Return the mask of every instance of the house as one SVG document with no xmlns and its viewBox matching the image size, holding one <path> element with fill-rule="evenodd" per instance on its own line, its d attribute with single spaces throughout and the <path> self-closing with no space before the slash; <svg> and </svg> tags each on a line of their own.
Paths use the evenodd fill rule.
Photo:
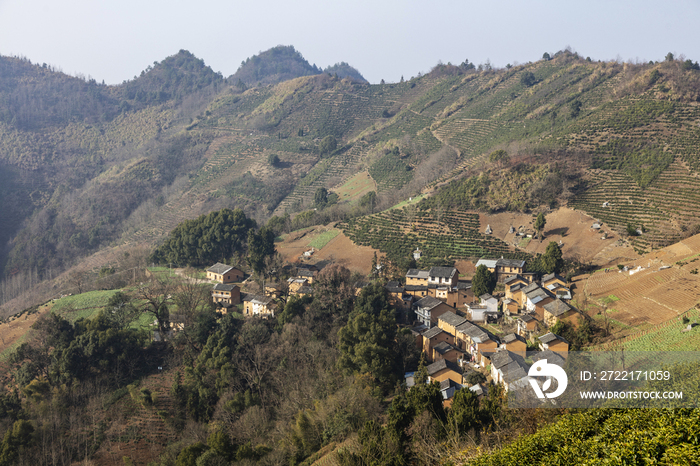
<svg viewBox="0 0 700 466">
<path fill-rule="evenodd" d="M 294 277 L 290 277 L 287 281 L 290 294 L 291 294 L 295 293 L 298 289 L 309 284 L 308 280 L 306 278 Z"/>
<path fill-rule="evenodd" d="M 454 363 L 458 363 L 462 356 L 462 352 L 458 350 L 452 345 L 446 342 L 440 342 L 432 348 L 432 361 L 436 361 L 441 359 L 445 359 Z"/>
<path fill-rule="evenodd" d="M 450 407 L 452 404 L 453 398 L 457 391 L 461 390 L 463 388 L 462 384 L 456 382 L 450 379 L 446 379 L 440 382 L 440 389 L 443 399 L 443 407 L 446 408 Z"/>
<path fill-rule="evenodd" d="M 427 330 L 422 333 L 422 350 L 427 356 L 430 361 L 434 361 L 433 356 L 433 348 L 440 343 L 454 344 L 455 341 L 454 336 L 444 331 L 438 327 L 434 327 Z"/>
<path fill-rule="evenodd" d="M 489 271 L 490 272 L 492 273 L 496 273 L 497 261 L 496 259 L 479 259 L 476 264 L 476 268 L 477 268 L 481 265 L 485 265 Z"/>
<path fill-rule="evenodd" d="M 525 297 L 524 307 L 528 312 L 536 314 L 539 320 L 543 320 L 544 312 L 543 306 L 548 303 L 554 300 L 554 297 L 546 290 L 542 288 L 536 283 L 533 283 L 522 289 L 522 291 Z"/>
<path fill-rule="evenodd" d="M 518 302 L 514 300 L 507 298 L 503 300 L 503 310 L 504 314 L 509 315 L 513 315 L 518 314 L 519 308 Z"/>
<path fill-rule="evenodd" d="M 555 273 L 546 275 L 542 277 L 542 286 L 554 294 L 557 298 L 570 300 L 572 297 L 571 292 L 567 285 L 566 281 L 562 277 Z"/>
<path fill-rule="evenodd" d="M 212 299 L 217 306 L 221 304 L 235 305 L 241 303 L 240 289 L 237 285 L 217 283 L 211 291 Z"/>
<path fill-rule="evenodd" d="M 525 262 L 524 260 L 512 259 L 505 259 L 502 257 L 496 261 L 496 273 L 498 277 L 499 281 L 503 281 L 510 276 L 519 274 L 523 273 Z"/>
<path fill-rule="evenodd" d="M 244 273 L 240 269 L 221 263 L 217 263 L 206 270 L 207 275 L 207 279 L 219 282 L 224 284 L 236 282 L 240 282 L 244 277 Z"/>
<path fill-rule="evenodd" d="M 494 350 L 498 347 L 498 343 L 495 337 L 481 328 L 471 322 L 467 321 L 456 327 L 455 339 L 456 345 L 459 349 L 463 350 L 469 353 L 475 358 L 479 352 Z"/>
<path fill-rule="evenodd" d="M 530 338 L 530 335 L 537 330 L 537 320 L 530 315 L 523 315 L 518 318 L 517 322 L 518 324 L 518 334 L 523 337 Z"/>
<path fill-rule="evenodd" d="M 544 305 L 544 323 L 549 327 L 556 325 L 560 320 L 565 320 L 575 325 L 574 317 L 579 315 L 576 310 L 560 299 L 557 299 Z"/>
<path fill-rule="evenodd" d="M 498 316 L 498 312 L 497 307 L 494 311 L 493 306 L 490 308 L 485 304 L 470 303 L 466 305 L 467 311 L 468 316 L 471 321 L 476 322 L 487 322 L 488 318 L 496 319 Z"/>
<path fill-rule="evenodd" d="M 416 259 L 416 261 L 420 260 L 422 253 L 422 251 L 417 247 L 413 252 L 412 254 L 415 261 Z"/>
<path fill-rule="evenodd" d="M 244 305 L 243 314 L 249 316 L 274 317 L 274 302 L 273 298 L 265 296 L 253 295 L 252 294 L 246 296 L 243 300 Z"/>
<path fill-rule="evenodd" d="M 452 267 L 432 267 L 428 273 L 428 284 L 431 285 L 452 287 L 456 285 L 458 281 L 459 274 L 456 268 Z"/>
<path fill-rule="evenodd" d="M 411 328 L 410 330 L 415 339 L 417 349 L 422 351 L 423 345 L 423 339 L 422 334 L 429 328 L 423 324 L 418 324 Z"/>
<path fill-rule="evenodd" d="M 463 384 L 463 370 L 456 364 L 444 359 L 440 359 L 426 367 L 429 378 L 429 382 L 437 381 L 438 383 L 448 379 L 453 381 L 459 384 Z"/>
<path fill-rule="evenodd" d="M 438 299 L 433 297 L 427 296 L 413 304 L 413 308 L 416 314 L 416 319 L 428 326 L 436 325 L 438 317 L 447 312 L 451 312 L 456 314 L 456 309 L 444 303 Z"/>
<path fill-rule="evenodd" d="M 509 299 L 517 300 L 514 298 L 513 293 L 518 290 L 525 287 L 531 283 L 520 274 L 516 274 L 509 277 L 504 281 L 505 293 L 505 297 Z"/>
<path fill-rule="evenodd" d="M 415 285 L 405 284 L 404 289 L 405 293 L 412 295 L 414 298 L 419 299 L 425 297 L 429 295 L 429 290 L 427 285 Z"/>
<path fill-rule="evenodd" d="M 549 333 L 539 337 L 540 344 L 539 344 L 541 351 L 550 350 L 557 353 L 567 353 L 569 350 L 569 343 L 562 337 L 549 332 Z"/>
<path fill-rule="evenodd" d="M 503 282 L 512 275 L 522 274 L 524 269 L 525 264 L 525 260 L 507 259 L 502 258 L 498 259 L 480 259 L 476 264 L 477 269 L 481 265 L 485 265 L 491 273 L 496 275 L 498 282 Z"/>
<path fill-rule="evenodd" d="M 502 350 L 495 353 L 491 358 L 491 375 L 494 382 L 502 384 L 507 392 L 508 391 L 518 386 L 522 386 L 527 384 L 528 376 L 528 366 L 525 362 L 522 356 L 506 350 Z"/>
<path fill-rule="evenodd" d="M 505 349 L 514 353 L 524 356 L 527 350 L 527 343 L 525 339 L 519 335 L 512 333 L 506 335 L 501 338 L 501 348 Z"/>
<path fill-rule="evenodd" d="M 298 267 L 297 272 L 297 278 L 304 279 L 306 280 L 309 285 L 313 284 L 315 276 L 315 271 L 311 270 L 312 269 L 306 268 Z"/>
<path fill-rule="evenodd" d="M 498 314 L 498 299 L 487 293 L 480 296 L 480 303 L 482 306 L 486 306 L 487 310 L 486 312 L 490 314 Z"/>
<path fill-rule="evenodd" d="M 456 335 L 456 328 L 467 321 L 465 318 L 453 313 L 445 313 L 438 317 L 437 326 L 446 332 L 452 335 Z"/>
<path fill-rule="evenodd" d="M 406 285 L 423 285 L 427 286 L 429 277 L 429 271 L 420 270 L 416 269 L 409 269 L 406 275 Z"/>
</svg>

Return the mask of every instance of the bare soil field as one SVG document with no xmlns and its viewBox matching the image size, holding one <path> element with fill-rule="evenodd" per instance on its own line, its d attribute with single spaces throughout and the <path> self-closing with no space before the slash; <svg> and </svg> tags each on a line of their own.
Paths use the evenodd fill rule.
<svg viewBox="0 0 700 466">
<path fill-rule="evenodd" d="M 362 274 L 369 274 L 375 251 L 380 258 L 384 254 L 370 247 L 356 245 L 341 232 L 320 249 L 315 251 L 311 258 L 303 258 L 303 253 L 310 249 L 309 243 L 319 234 L 332 229 L 333 225 L 317 226 L 293 232 L 285 236 L 283 242 L 276 243 L 276 248 L 286 262 L 295 263 L 299 262 L 312 264 L 323 261 L 329 261 L 343 266 L 352 271 L 356 271 Z"/>
<path fill-rule="evenodd" d="M 634 272 L 631 276 L 629 271 L 620 271 L 615 267 L 600 270 L 586 279 L 584 284 L 585 290 L 593 299 L 599 301 L 607 299 L 609 309 L 615 309 L 615 319 L 628 325 L 635 326 L 645 323 L 656 325 L 674 318 L 700 303 L 700 277 L 698 273 L 700 254 L 700 234 L 663 249 L 648 254 L 625 264 Z"/>
<path fill-rule="evenodd" d="M 564 207 L 546 214 L 546 225 L 544 231 L 545 238 L 541 241 L 533 239 L 522 249 L 532 254 L 544 253 L 550 241 L 561 243 L 564 257 L 585 262 L 591 261 L 602 266 L 620 261 L 629 261 L 639 257 L 631 247 L 619 241 L 620 237 L 605 225 L 599 230 L 593 230 L 591 227 L 597 220 L 581 212 Z M 493 235 L 512 245 L 520 245 L 522 238 L 513 233 L 508 233 L 511 226 L 517 231 L 522 227 L 526 234 L 533 234 L 535 216 L 528 214 L 505 212 L 496 214 L 480 214 L 481 232 L 485 231 L 488 224 L 492 227 Z M 606 239 L 601 239 L 604 233 L 608 234 Z"/>
</svg>

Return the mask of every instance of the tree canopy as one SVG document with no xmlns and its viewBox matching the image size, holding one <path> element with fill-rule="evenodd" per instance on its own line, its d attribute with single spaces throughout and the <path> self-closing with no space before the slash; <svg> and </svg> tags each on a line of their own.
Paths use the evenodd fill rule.
<svg viewBox="0 0 700 466">
<path fill-rule="evenodd" d="M 199 217 L 193 220 L 187 220 L 179 224 L 169 235 L 163 244 L 155 250 L 151 256 L 152 261 L 158 263 L 172 263 L 181 266 L 199 266 L 210 265 L 219 261 L 225 261 L 244 249 L 248 238 L 248 232 L 255 227 L 255 221 L 247 218 L 241 209 L 232 210 L 228 209 L 223 209 Z"/>
<path fill-rule="evenodd" d="M 494 274 L 491 273 L 486 266 L 482 264 L 477 269 L 472 281 L 472 289 L 476 297 L 480 296 L 487 293 L 491 293 L 495 287 L 496 281 Z"/>
</svg>

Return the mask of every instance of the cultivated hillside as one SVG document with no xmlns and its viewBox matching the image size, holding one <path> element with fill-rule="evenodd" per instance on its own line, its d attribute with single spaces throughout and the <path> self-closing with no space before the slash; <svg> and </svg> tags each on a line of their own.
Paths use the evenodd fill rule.
<svg viewBox="0 0 700 466">
<path fill-rule="evenodd" d="M 225 80 L 185 50 L 154 65 L 134 80 L 118 86 L 105 86 L 14 58 L 2 58 L 3 73 L 0 85 L 3 113 L 0 122 L 0 173 L 11 182 L 1 188 L 4 219 L 0 240 L 6 245 L 7 271 L 16 275 L 35 268 L 37 276 L 47 275 L 108 244 L 154 244 L 180 221 L 222 207 L 241 207 L 258 220 L 312 208 L 319 187 L 347 194 L 357 172 L 367 172 L 383 206 L 449 185 L 437 198 L 455 205 L 425 204 L 420 210 L 452 208 L 475 211 L 537 211 L 565 204 L 590 214 L 619 235 L 638 228 L 643 234 L 631 240 L 639 252 L 670 243 L 695 231 L 700 205 L 697 189 L 700 76 L 693 63 L 673 61 L 642 65 L 594 62 L 564 51 L 550 59 L 500 70 L 440 64 L 428 74 L 398 83 L 372 85 L 320 72 L 291 47 L 277 47 L 243 63 L 239 73 Z M 346 218 L 363 194 L 343 195 L 330 220 Z M 473 204 L 461 203 L 459 192 L 476 193 Z M 509 156 L 492 162 L 488 155 L 500 148 Z M 308 225 L 326 210 L 304 216 Z"/>
</svg>

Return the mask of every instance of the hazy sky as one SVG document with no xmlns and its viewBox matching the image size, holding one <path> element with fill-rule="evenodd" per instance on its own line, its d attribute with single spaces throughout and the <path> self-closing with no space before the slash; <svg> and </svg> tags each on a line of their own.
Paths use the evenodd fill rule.
<svg viewBox="0 0 700 466">
<path fill-rule="evenodd" d="M 315 0 L 279 1 L 202 0 L 197 2 L 174 0 L 0 0 L 0 55 L 23 55 L 33 62 L 48 63 L 70 74 L 82 74 L 112 84 L 131 79 L 152 63 L 186 48 L 225 76 L 233 75 L 243 59 L 277 45 L 294 45 L 310 63 L 325 67 L 344 60 L 359 70 L 370 82 L 395 81 L 429 71 L 440 60 L 457 64 L 467 59 L 478 64 L 488 60 L 497 67 L 540 59 L 545 51 L 552 53 L 569 46 L 583 56 L 598 60 L 662 60 L 668 51 L 700 61 L 700 2 L 694 0 L 661 2 L 657 0 L 517 1 L 470 1 L 359 0 L 345 2 Z"/>
</svg>

